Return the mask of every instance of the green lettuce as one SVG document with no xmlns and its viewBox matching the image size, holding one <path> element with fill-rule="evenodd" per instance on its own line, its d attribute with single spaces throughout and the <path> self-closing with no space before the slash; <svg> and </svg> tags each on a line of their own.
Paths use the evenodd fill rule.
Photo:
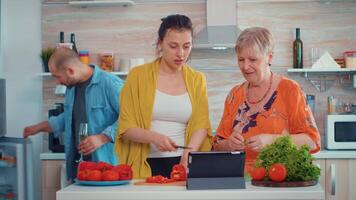
<svg viewBox="0 0 356 200">
<path fill-rule="evenodd" d="M 304 145 L 299 148 L 293 143 L 290 136 L 282 136 L 277 139 L 273 144 L 268 145 L 262 149 L 260 153 L 255 162 L 255 167 L 263 166 L 265 169 L 269 169 L 270 166 L 275 163 L 283 163 L 287 170 L 287 174 L 286 181 L 304 181 L 317 180 L 320 175 L 320 168 L 313 164 L 313 160 L 315 160 L 309 152 L 310 148 L 306 145 Z"/>
</svg>

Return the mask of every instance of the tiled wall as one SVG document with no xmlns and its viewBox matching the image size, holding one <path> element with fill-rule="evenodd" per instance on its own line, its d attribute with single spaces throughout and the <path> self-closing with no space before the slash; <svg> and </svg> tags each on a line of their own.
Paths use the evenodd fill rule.
<svg viewBox="0 0 356 200">
<path fill-rule="evenodd" d="M 279 2 L 258 2 L 239 2 L 237 8 L 237 19 L 239 28 L 242 29 L 253 26 L 263 26 L 269 28 L 274 36 L 276 45 L 272 68 L 274 72 L 288 76 L 300 83 L 306 93 L 316 95 L 316 106 L 315 117 L 319 128 L 323 137 L 324 122 L 326 111 L 326 96 L 335 95 L 347 101 L 356 101 L 356 90 L 351 88 L 351 82 L 349 76 L 342 76 L 342 81 L 336 76 L 320 77 L 327 79 L 327 91 L 319 92 L 300 74 L 287 74 L 286 70 L 292 66 L 292 43 L 295 37 L 294 31 L 296 27 L 301 27 L 301 38 L 304 44 L 304 66 L 310 66 L 310 47 L 318 47 L 321 52 L 328 51 L 335 58 L 340 58 L 345 50 L 356 50 L 356 2 L 345 1 Z M 59 39 L 59 32 L 64 31 L 68 41 L 70 32 L 76 33 L 77 45 L 80 50 L 89 50 L 91 60 L 96 64 L 98 53 L 105 51 L 115 51 L 116 65 L 119 65 L 119 59 L 144 58 L 147 62 L 155 57 L 155 49 L 156 33 L 162 17 L 175 13 L 183 13 L 192 19 L 196 32 L 202 29 L 206 23 L 205 11 L 206 7 L 203 1 L 195 1 L 180 3 L 139 3 L 132 7 L 113 7 L 79 8 L 72 7 L 65 4 L 50 4 L 54 1 L 46 1 L 42 7 L 43 47 L 54 46 Z M 190 65 L 202 71 L 207 75 L 212 126 L 217 127 L 222 113 L 224 100 L 228 92 L 232 86 L 243 81 L 236 65 L 236 56 L 232 50 L 228 51 L 199 50 L 193 49 Z M 44 78 L 44 110 L 50 108 L 53 103 L 62 100 L 53 96 L 53 80 L 49 78 Z"/>
</svg>

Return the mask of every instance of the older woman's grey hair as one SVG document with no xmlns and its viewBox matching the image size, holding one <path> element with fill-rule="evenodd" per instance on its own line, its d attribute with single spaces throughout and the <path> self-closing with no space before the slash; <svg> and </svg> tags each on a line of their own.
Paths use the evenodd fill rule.
<svg viewBox="0 0 356 200">
<path fill-rule="evenodd" d="M 273 38 L 271 33 L 268 29 L 261 27 L 251 27 L 253 28 L 248 28 L 242 31 L 238 38 L 236 42 L 235 49 L 236 53 L 240 52 L 244 49 L 251 49 L 255 51 L 260 55 L 265 55 L 270 52 L 273 52 L 274 47 L 274 43 Z"/>
</svg>

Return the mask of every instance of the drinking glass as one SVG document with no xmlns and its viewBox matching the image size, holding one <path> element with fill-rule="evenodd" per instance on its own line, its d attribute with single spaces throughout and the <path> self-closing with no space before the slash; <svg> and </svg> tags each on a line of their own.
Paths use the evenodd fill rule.
<svg viewBox="0 0 356 200">
<path fill-rule="evenodd" d="M 79 135 L 80 141 L 81 143 L 88 135 L 88 124 L 86 123 L 80 123 L 79 131 Z M 80 158 L 78 162 L 84 161 L 83 160 L 83 153 L 80 153 Z"/>
<path fill-rule="evenodd" d="M 311 50 L 310 54 L 311 52 L 311 61 L 313 65 L 317 60 L 318 60 L 320 55 L 319 54 L 319 49 L 316 47 L 312 47 Z"/>
</svg>

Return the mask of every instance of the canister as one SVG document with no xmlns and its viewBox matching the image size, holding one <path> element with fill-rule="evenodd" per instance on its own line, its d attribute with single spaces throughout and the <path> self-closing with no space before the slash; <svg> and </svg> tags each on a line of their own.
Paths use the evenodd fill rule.
<svg viewBox="0 0 356 200">
<path fill-rule="evenodd" d="M 356 68 L 356 50 L 352 50 L 354 51 L 348 51 L 344 52 L 345 64 L 346 68 Z"/>
<path fill-rule="evenodd" d="M 89 64 L 89 51 L 85 50 L 81 50 L 83 51 L 79 51 L 79 55 L 81 62 L 87 65 Z"/>
</svg>

